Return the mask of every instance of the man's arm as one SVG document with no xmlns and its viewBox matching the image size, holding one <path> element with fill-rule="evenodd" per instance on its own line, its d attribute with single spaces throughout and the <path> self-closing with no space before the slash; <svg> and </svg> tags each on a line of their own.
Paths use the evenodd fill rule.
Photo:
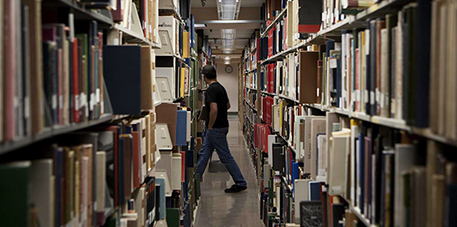
<svg viewBox="0 0 457 227">
<path fill-rule="evenodd" d="M 211 102 L 210 105 L 210 114 L 209 118 L 210 116 L 209 122 L 208 129 L 212 129 L 217 117 L 218 110 L 217 103 L 213 102 Z"/>
<path fill-rule="evenodd" d="M 228 102 L 227 105 L 227 110 L 231 108 L 230 102 Z"/>
</svg>

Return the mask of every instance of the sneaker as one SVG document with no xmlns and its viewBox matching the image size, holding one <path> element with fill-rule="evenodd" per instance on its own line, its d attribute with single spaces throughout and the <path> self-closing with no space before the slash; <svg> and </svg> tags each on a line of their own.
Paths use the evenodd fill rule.
<svg viewBox="0 0 457 227">
<path fill-rule="evenodd" d="M 225 192 L 228 193 L 237 193 L 245 190 L 248 188 L 245 186 L 240 186 L 235 184 L 230 187 L 232 188 L 229 188 L 225 189 Z"/>
</svg>

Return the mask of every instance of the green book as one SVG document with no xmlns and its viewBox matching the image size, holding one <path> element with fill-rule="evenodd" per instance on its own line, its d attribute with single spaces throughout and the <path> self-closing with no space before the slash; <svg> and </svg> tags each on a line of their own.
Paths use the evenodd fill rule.
<svg viewBox="0 0 457 227">
<path fill-rule="evenodd" d="M 180 209 L 178 208 L 167 208 L 166 211 L 166 219 L 168 227 L 179 227 L 180 225 Z"/>
<path fill-rule="evenodd" d="M 29 210 L 30 208 L 30 187 L 29 189 L 30 181 L 30 175 L 31 161 L 20 161 L 0 165 L 0 226 L 5 227 L 29 226 L 30 222 Z"/>
</svg>

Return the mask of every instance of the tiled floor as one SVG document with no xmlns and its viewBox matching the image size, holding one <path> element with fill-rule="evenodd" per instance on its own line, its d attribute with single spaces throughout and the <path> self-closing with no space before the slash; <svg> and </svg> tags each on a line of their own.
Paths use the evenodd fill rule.
<svg viewBox="0 0 457 227">
<path fill-rule="evenodd" d="M 214 173 L 207 170 L 204 175 L 204 180 L 201 186 L 201 195 L 195 226 L 198 227 L 262 227 L 263 225 L 259 217 L 259 189 L 256 182 L 256 179 L 244 141 L 242 133 L 242 126 L 240 125 L 237 117 L 230 117 L 230 129 L 228 135 L 228 141 L 231 152 L 238 164 L 248 184 L 248 190 L 237 194 L 225 194 L 224 189 L 232 185 L 233 181 L 228 172 L 222 172 Z M 213 154 L 213 160 L 219 160 L 215 151 Z"/>
</svg>

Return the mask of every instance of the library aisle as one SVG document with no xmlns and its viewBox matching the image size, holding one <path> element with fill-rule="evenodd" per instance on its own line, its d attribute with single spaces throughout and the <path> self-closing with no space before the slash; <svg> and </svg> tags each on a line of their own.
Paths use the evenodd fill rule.
<svg viewBox="0 0 457 227">
<path fill-rule="evenodd" d="M 230 194 L 224 193 L 224 189 L 232 185 L 233 181 L 228 172 L 224 171 L 216 172 L 209 172 L 210 165 L 205 173 L 203 181 L 201 184 L 201 195 L 196 220 L 196 227 L 230 226 L 235 227 L 254 227 L 263 226 L 261 220 L 259 219 L 258 186 L 256 182 L 256 177 L 247 151 L 242 132 L 242 127 L 239 123 L 238 118 L 229 118 L 230 129 L 227 137 L 230 149 L 233 156 L 237 162 L 248 184 L 248 190 L 240 193 L 234 193 Z M 218 160 L 217 153 L 214 151 L 212 161 Z"/>
</svg>

